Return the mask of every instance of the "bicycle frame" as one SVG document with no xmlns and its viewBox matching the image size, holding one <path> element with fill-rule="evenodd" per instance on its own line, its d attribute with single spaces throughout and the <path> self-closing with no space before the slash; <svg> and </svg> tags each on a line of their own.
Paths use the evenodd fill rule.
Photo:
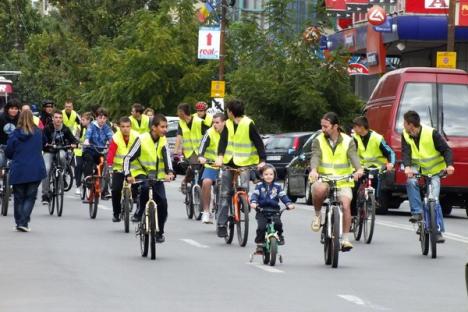
<svg viewBox="0 0 468 312">
<path fill-rule="evenodd" d="M 222 176 L 222 170 L 228 170 L 233 172 L 232 185 L 234 192 L 232 199 L 232 204 L 234 209 L 234 213 L 233 217 L 235 222 L 240 222 L 240 218 L 239 197 L 244 197 L 249 204 L 250 204 L 248 195 L 246 190 L 243 186 L 242 188 L 241 173 L 244 171 L 250 170 L 252 167 L 237 168 L 233 168 L 225 166 L 226 167 L 221 168 L 220 172 L 220 176 Z"/>
<path fill-rule="evenodd" d="M 157 206 L 156 202 L 153 199 L 153 190 L 152 185 L 150 182 L 149 189 L 149 199 L 145 206 L 145 227 L 146 233 L 144 234 L 148 234 L 150 228 L 149 211 L 150 204 L 153 204 L 155 211 L 155 215 L 154 213 L 155 219 L 155 226 L 156 232 L 159 232 Z"/>
<path fill-rule="evenodd" d="M 429 203 L 434 202 L 432 203 L 437 203 L 437 197 L 436 199 L 433 192 L 433 188 L 432 181 L 433 177 L 437 176 L 441 178 L 445 177 L 445 172 L 444 172 L 433 175 L 429 175 L 417 174 L 414 177 L 419 180 L 423 179 L 424 181 L 422 189 L 423 197 L 423 216 L 424 226 L 425 230 L 429 230 L 430 222 L 428 222 L 429 217 L 428 212 Z M 439 224 L 436 225 L 439 231 L 441 230 Z"/>
</svg>

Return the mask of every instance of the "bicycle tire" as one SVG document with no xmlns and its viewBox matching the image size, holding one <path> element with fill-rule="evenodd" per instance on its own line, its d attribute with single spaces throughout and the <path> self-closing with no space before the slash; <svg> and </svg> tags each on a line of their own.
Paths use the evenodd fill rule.
<svg viewBox="0 0 468 312">
<path fill-rule="evenodd" d="M 233 240 L 234 236 L 234 222 L 232 218 L 232 216 L 231 215 L 228 219 L 227 225 L 227 236 L 225 236 L 225 240 L 226 244 L 231 244 Z"/>
<path fill-rule="evenodd" d="M 149 245 L 149 236 L 146 230 L 145 219 L 145 217 L 143 217 L 139 224 L 140 238 L 140 242 L 141 256 L 143 257 L 147 257 L 148 253 Z"/>
<path fill-rule="evenodd" d="M 57 192 L 55 195 L 57 211 L 57 216 L 60 217 L 61 217 L 63 212 L 64 192 L 65 191 L 64 186 L 64 177 L 63 173 L 59 173 L 58 177 L 57 178 Z"/>
<path fill-rule="evenodd" d="M 64 191 L 66 192 L 70 191 L 73 185 L 74 178 L 74 174 L 72 168 L 70 164 L 69 163 L 66 167 L 66 171 L 65 169 L 63 176 L 64 176 Z"/>
<path fill-rule="evenodd" d="M 155 260 L 156 258 L 156 216 L 155 218 L 156 211 L 156 207 L 150 203 L 148 209 L 149 226 L 150 244 L 150 256 L 151 260 Z"/>
<path fill-rule="evenodd" d="M 331 243 L 332 247 L 332 261 L 331 265 L 334 269 L 338 267 L 339 257 L 339 252 L 341 248 L 340 243 L 340 238 L 339 236 L 341 225 L 339 213 L 340 206 L 333 206 L 332 225 L 332 239 Z"/>
<path fill-rule="evenodd" d="M 192 190 L 191 185 L 190 183 L 187 183 L 187 190 L 185 196 L 185 202 L 187 218 L 190 219 L 194 218 L 193 217 L 194 211 L 193 213 L 192 198 L 191 194 Z"/>
<path fill-rule="evenodd" d="M 3 189 L 1 201 L 1 209 L 3 217 L 8 215 L 9 202 L 9 200 L 11 193 L 11 187 L 9 181 L 10 179 L 9 174 L 9 170 L 4 170 L 3 183 Z"/>
<path fill-rule="evenodd" d="M 418 223 L 419 231 L 419 237 L 421 249 L 421 251 L 423 255 L 427 255 L 429 251 L 429 234 L 426 232 L 424 222 L 422 221 Z"/>
<path fill-rule="evenodd" d="M 328 221 L 325 221 L 325 223 L 322 228 L 322 235 L 324 238 L 324 261 L 326 265 L 330 265 L 332 262 L 332 255 L 331 250 L 332 252 L 331 243 L 331 238 L 327 236 Z"/>
<path fill-rule="evenodd" d="M 193 186 L 192 193 L 193 203 L 194 219 L 197 219 L 195 220 L 200 221 L 202 217 L 202 212 L 203 212 L 201 200 L 201 189 L 199 185 L 197 184 Z"/>
<path fill-rule="evenodd" d="M 91 186 L 89 190 L 88 205 L 89 203 L 89 211 L 90 217 L 91 219 L 95 219 L 97 215 L 97 209 L 99 202 L 99 197 L 100 197 L 96 192 L 94 185 L 91 185 Z"/>
<path fill-rule="evenodd" d="M 436 206 L 436 202 L 434 201 L 430 201 L 429 204 L 429 217 L 430 223 L 428 229 L 429 227 L 429 235 L 431 254 L 431 258 L 436 258 L 437 256 L 437 239 L 436 239 L 438 231 L 437 232 Z"/>
<path fill-rule="evenodd" d="M 124 198 L 122 201 L 122 206 L 121 204 L 122 210 L 122 217 L 124 225 L 124 231 L 125 233 L 129 233 L 130 223 L 130 207 L 131 203 L 130 202 L 130 198 L 124 194 Z"/>
<path fill-rule="evenodd" d="M 362 235 L 363 229 L 363 219 L 365 215 L 362 210 L 366 208 L 364 206 L 364 208 L 359 206 L 360 198 L 358 198 L 356 202 L 356 205 L 358 205 L 357 210 L 357 216 L 354 218 L 353 219 L 354 225 L 353 234 L 356 241 L 360 241 Z"/>
<path fill-rule="evenodd" d="M 236 221 L 237 235 L 239 244 L 241 247 L 245 247 L 247 243 L 248 239 L 249 229 L 249 208 L 250 208 L 247 200 L 244 195 L 243 197 L 241 194 L 238 198 L 239 202 L 238 201 L 239 213 L 239 219 L 237 223 Z"/>
<path fill-rule="evenodd" d="M 267 265 L 269 264 L 270 260 L 270 253 L 268 248 L 267 247 L 263 247 L 263 252 L 262 259 L 264 264 Z"/>
<path fill-rule="evenodd" d="M 278 242 L 276 238 L 277 237 L 270 237 L 269 241 L 270 245 L 270 260 L 269 262 L 270 266 L 275 266 L 278 252 Z"/>
<path fill-rule="evenodd" d="M 84 181 L 82 181 L 81 188 L 81 192 L 80 197 L 82 201 L 84 201 L 86 197 L 86 195 L 87 189 Z"/>
<path fill-rule="evenodd" d="M 370 244 L 372 241 L 373 235 L 374 233 L 375 223 L 376 203 L 375 198 L 373 194 L 371 194 L 366 202 L 365 207 L 365 217 L 363 221 L 363 225 L 364 229 L 363 228 L 364 236 L 364 240 L 366 244 Z"/>
<path fill-rule="evenodd" d="M 55 193 L 55 181 L 54 177 L 50 174 L 49 175 L 49 180 L 48 178 L 49 184 L 49 194 L 48 192 L 49 197 L 48 206 L 49 214 L 52 215 L 54 214 L 55 208 L 55 199 L 54 195 Z"/>
</svg>

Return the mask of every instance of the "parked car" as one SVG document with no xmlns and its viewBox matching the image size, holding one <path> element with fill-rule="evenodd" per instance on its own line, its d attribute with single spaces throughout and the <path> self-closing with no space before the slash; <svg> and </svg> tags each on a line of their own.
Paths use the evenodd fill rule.
<svg viewBox="0 0 468 312">
<path fill-rule="evenodd" d="M 301 149 L 303 145 L 312 134 L 314 132 L 295 132 L 291 133 L 285 133 L 273 135 L 269 138 L 267 143 L 265 147 L 266 151 L 266 161 L 271 164 L 275 166 L 276 170 L 277 170 L 278 178 L 282 179 L 285 175 L 285 167 L 293 158 L 301 153 Z"/>
<path fill-rule="evenodd" d="M 413 68 L 404 68 L 387 73 L 380 79 L 364 109 L 371 128 L 383 135 L 388 144 L 394 149 L 397 155 L 397 160 L 401 161 L 401 135 L 403 128 L 403 114 L 409 110 L 414 110 L 420 115 L 422 123 L 433 127 L 439 131 L 446 139 L 453 151 L 454 159 L 455 174 L 442 180 L 440 197 L 443 213 L 449 215 L 453 206 L 459 206 L 466 209 L 468 215 L 468 151 L 468 133 L 465 119 L 468 111 L 468 74 L 462 70 L 458 70 L 417 67 Z M 390 208 L 398 208 L 402 201 L 406 199 L 406 178 L 402 169 L 397 167 L 396 173 L 386 177 L 381 185 L 382 191 L 379 212 L 384 213 Z"/>
<path fill-rule="evenodd" d="M 175 117 L 167 116 L 166 118 L 168 121 L 168 131 L 166 135 L 166 137 L 168 141 L 169 148 L 171 152 L 171 154 L 174 154 L 174 151 L 177 133 L 178 127 L 179 118 Z"/>
<path fill-rule="evenodd" d="M 308 138 L 301 148 L 299 153 L 294 157 L 292 159 L 285 169 L 284 186 L 285 191 L 291 200 L 294 202 L 299 198 L 305 198 L 305 200 L 308 205 L 312 205 L 312 197 L 310 191 L 310 183 L 308 182 L 308 178 L 310 167 L 311 152 L 313 140 L 321 133 L 321 130 L 312 133 Z"/>
</svg>

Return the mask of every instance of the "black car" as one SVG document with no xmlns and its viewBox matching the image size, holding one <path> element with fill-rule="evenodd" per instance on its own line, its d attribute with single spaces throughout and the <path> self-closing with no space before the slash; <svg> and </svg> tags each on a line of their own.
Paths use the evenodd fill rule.
<svg viewBox="0 0 468 312">
<path fill-rule="evenodd" d="M 310 186 L 308 179 L 310 165 L 312 142 L 322 131 L 319 130 L 310 135 L 308 139 L 300 149 L 300 153 L 292 159 L 290 163 L 286 167 L 286 171 L 284 183 L 284 189 L 291 200 L 295 202 L 299 198 L 305 198 L 308 205 L 312 205 L 312 197 L 310 191 Z"/>
<path fill-rule="evenodd" d="M 280 179 L 284 178 L 286 170 L 285 169 L 286 165 L 289 164 L 292 159 L 302 153 L 302 147 L 307 140 L 314 132 L 295 132 L 289 133 L 275 134 L 268 138 L 268 141 L 265 146 L 266 152 L 266 159 L 267 163 L 274 165 L 277 171 L 278 177 Z"/>
</svg>

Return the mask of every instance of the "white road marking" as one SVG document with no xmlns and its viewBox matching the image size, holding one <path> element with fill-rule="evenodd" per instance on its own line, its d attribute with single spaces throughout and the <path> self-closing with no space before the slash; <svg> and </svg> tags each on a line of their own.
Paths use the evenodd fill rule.
<svg viewBox="0 0 468 312">
<path fill-rule="evenodd" d="M 101 204 L 100 205 L 99 203 L 98 208 L 103 210 L 112 211 L 113 209 Z"/>
<path fill-rule="evenodd" d="M 194 240 L 190 239 L 179 239 L 182 241 L 192 246 L 199 248 L 209 248 L 209 246 L 205 245 L 202 244 Z"/>
<path fill-rule="evenodd" d="M 357 305 L 363 306 L 369 308 L 373 310 L 383 311 L 387 311 L 391 310 L 391 309 L 378 305 L 376 305 L 368 301 L 366 301 L 356 296 L 352 295 L 344 294 L 340 294 L 342 295 L 336 295 L 341 298 L 343 298 L 342 299 Z"/>
<path fill-rule="evenodd" d="M 415 232 L 416 230 L 415 226 L 411 225 L 406 225 L 394 222 L 388 221 L 376 221 L 376 224 L 388 227 L 394 228 Z M 468 237 L 467 237 L 457 234 L 449 232 L 446 232 L 442 235 L 447 239 L 448 239 L 463 243 L 468 244 Z"/>
<path fill-rule="evenodd" d="M 263 265 L 255 263 L 249 263 L 251 262 L 247 263 L 245 264 L 247 264 L 255 267 L 267 272 L 272 273 L 285 273 L 284 271 L 277 269 L 268 265 Z"/>
</svg>

